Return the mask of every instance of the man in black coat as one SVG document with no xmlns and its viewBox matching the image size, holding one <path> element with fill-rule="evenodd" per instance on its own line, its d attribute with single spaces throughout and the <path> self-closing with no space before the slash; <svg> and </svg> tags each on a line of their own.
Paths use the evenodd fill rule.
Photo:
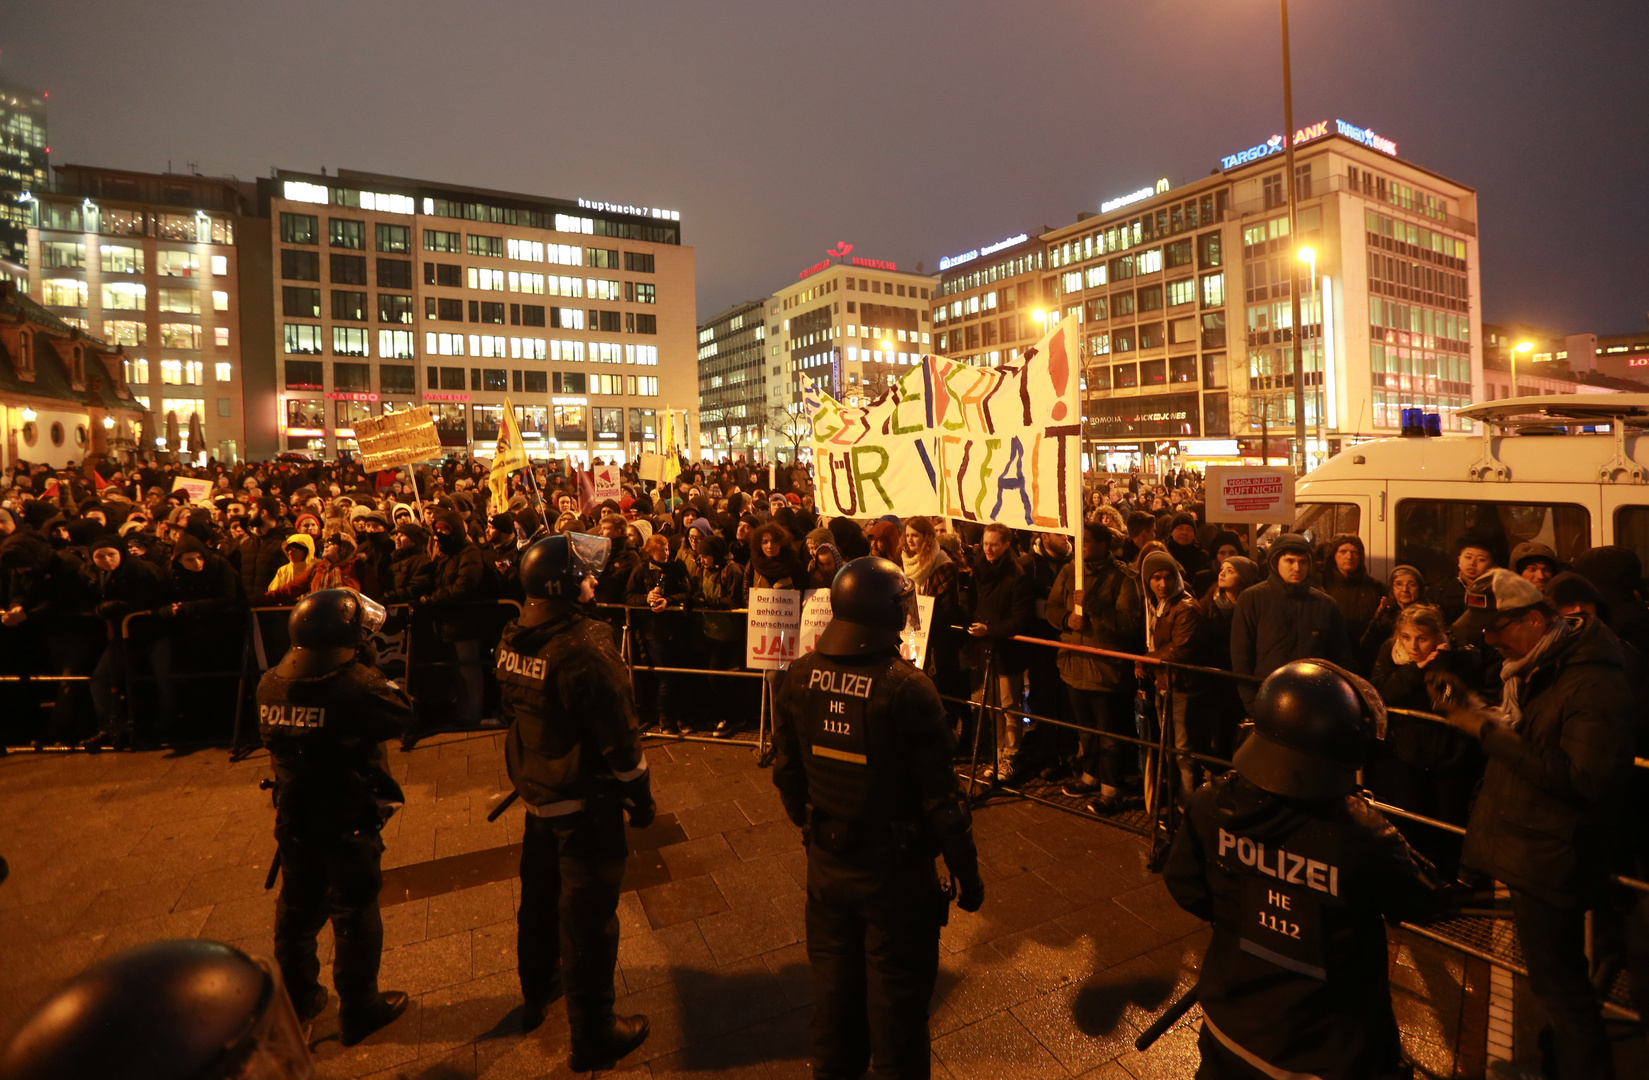
<svg viewBox="0 0 1649 1080">
<path fill-rule="evenodd" d="M 168 587 L 161 575 L 147 560 L 127 556 L 118 535 L 105 533 L 90 544 L 92 562 L 85 570 L 94 605 L 94 613 L 106 623 L 108 643 L 92 672 L 90 685 L 99 731 L 83 744 L 89 749 L 130 745 L 133 740 L 132 716 L 125 696 L 131 642 L 121 633 L 127 615 L 153 611 L 168 602 Z M 150 640 L 146 634 L 135 639 L 143 644 Z"/>
<path fill-rule="evenodd" d="M 1036 616 L 1031 581 L 1018 564 L 1011 550 L 1012 532 L 1007 526 L 994 523 L 986 525 L 979 553 L 973 561 L 963 600 L 972 612 L 967 632 L 971 640 L 962 649 L 962 664 L 971 674 L 973 686 L 972 699 L 994 707 L 996 762 L 988 777 L 993 781 L 1011 782 L 1019 765 L 1018 751 L 1023 731 L 1025 675 L 1029 660 L 1026 650 L 1032 647 L 1010 640 L 1027 632 Z"/>
<path fill-rule="evenodd" d="M 247 536 L 240 544 L 238 566 L 245 594 L 250 598 L 260 597 L 267 592 L 276 573 L 286 560 L 283 548 L 288 533 L 280 516 L 278 501 L 272 498 L 265 497 L 258 500 L 253 513 L 246 521 Z"/>
<path fill-rule="evenodd" d="M 1325 659 L 1348 667 L 1354 663 L 1343 616 L 1333 598 L 1308 584 L 1312 566 L 1311 545 L 1302 535 L 1284 534 L 1273 543 L 1269 556 L 1271 574 L 1264 582 L 1241 593 L 1232 619 L 1231 638 L 1232 669 L 1239 674 L 1264 677 L 1291 661 L 1310 658 Z M 1252 709 L 1257 684 L 1244 680 L 1237 683 L 1246 709 Z"/>
<path fill-rule="evenodd" d="M 1610 1080 L 1614 1075 L 1612 1056 L 1586 954 L 1586 910 L 1602 901 L 1614 849 L 1622 838 L 1616 826 L 1633 755 L 1632 719 L 1636 711 L 1619 642 L 1594 616 L 1559 617 L 1535 585 L 1500 567 L 1479 575 L 1466 592 L 1458 633 L 1478 634 L 1505 659 L 1500 669 L 1502 695 L 1498 705 L 1488 706 L 1455 677 L 1429 678 L 1434 707 L 1457 729 L 1480 742 L 1489 762 L 1469 821 L 1461 859 L 1511 888 L 1514 921 L 1533 990 L 1549 1019 L 1556 1080 Z"/>
</svg>

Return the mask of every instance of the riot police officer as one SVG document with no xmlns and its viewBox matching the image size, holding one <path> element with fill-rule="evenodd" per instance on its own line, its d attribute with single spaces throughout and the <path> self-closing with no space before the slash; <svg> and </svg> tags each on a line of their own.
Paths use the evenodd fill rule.
<svg viewBox="0 0 1649 1080">
<path fill-rule="evenodd" d="M 831 584 L 832 619 L 812 652 L 789 665 L 776 699 L 774 780 L 790 820 L 803 828 L 809 854 L 806 912 L 807 946 L 814 978 L 813 1067 L 815 1078 L 858 1077 L 873 1063 L 879 1077 L 928 1077 L 930 1069 L 928 1010 L 937 975 L 939 935 L 950 899 L 938 882 L 933 859 L 942 854 L 965 911 L 977 911 L 984 900 L 968 805 L 959 790 L 952 765 L 954 741 L 940 700 L 930 678 L 897 653 L 902 634 L 915 620 L 914 588 L 896 564 L 869 556 L 845 564 Z"/>
<path fill-rule="evenodd" d="M 87 1077 L 157 1080 L 307 1080 L 315 1073 L 300 1025 L 277 972 L 229 946 L 207 940 L 166 940 L 135 947 L 97 964 L 60 986 L 25 1022 L 0 1060 L 0 1078 L 7 1080 L 58 1080 Z"/>
<path fill-rule="evenodd" d="M 550 1004 L 565 992 L 571 1041 L 570 1066 L 575 1072 L 608 1067 L 643 1043 L 649 1030 L 646 1016 L 615 1017 L 614 973 L 620 936 L 616 912 L 628 851 L 623 814 L 635 828 L 645 828 L 656 814 L 646 761 L 641 752 L 631 681 L 607 623 L 585 617 L 578 605 L 588 603 L 610 547 L 607 538 L 569 532 L 539 540 L 520 559 L 520 580 L 526 598 L 520 617 L 505 627 L 496 655 L 504 713 L 512 721 L 505 743 L 510 780 L 527 809 L 520 873 L 522 892 L 518 916 L 518 972 L 524 1000 L 522 1029 L 538 1028 Z"/>
<path fill-rule="evenodd" d="M 291 647 L 277 666 L 264 675 L 258 687 L 259 731 L 275 766 L 276 831 L 283 882 L 276 909 L 275 953 L 299 1019 L 306 1022 L 323 1011 L 327 994 L 318 981 L 317 934 L 330 915 L 336 939 L 332 981 L 339 998 L 340 1040 L 349 1047 L 396 1019 L 408 1005 L 404 992 L 379 993 L 377 981 L 384 937 L 377 899 L 382 886 L 380 829 L 405 796 L 385 766 L 382 741 L 402 734 L 412 715 L 408 697 L 372 667 L 369 635 L 384 623 L 384 607 L 350 589 L 327 589 L 303 596 L 288 618 Z"/>
<path fill-rule="evenodd" d="M 1383 1080 L 1403 1075 L 1398 1032 L 1390 999 L 1385 920 L 1423 920 L 1435 913 L 1437 875 L 1357 788 L 1356 773 L 1375 739 L 1383 736 L 1385 710 L 1375 689 L 1357 677 L 1324 661 L 1304 660 L 1286 664 L 1263 681 L 1254 700 L 1254 732 L 1234 756 L 1235 770 L 1194 792 L 1163 873 L 1168 890 L 1184 909 L 1214 924 L 1195 993 L 1204 1010 L 1199 1080 L 1307 1075 L 1348 1080 Z"/>
</svg>

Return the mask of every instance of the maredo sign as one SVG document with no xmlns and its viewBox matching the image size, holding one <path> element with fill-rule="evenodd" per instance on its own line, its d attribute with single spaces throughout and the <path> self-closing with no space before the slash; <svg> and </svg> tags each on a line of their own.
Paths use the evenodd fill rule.
<svg viewBox="0 0 1649 1080">
<path fill-rule="evenodd" d="M 1292 523 L 1294 516 L 1294 474 L 1291 469 L 1248 466 L 1210 466 L 1206 472 L 1207 520 L 1213 523 L 1252 523 L 1257 524 Z"/>
</svg>

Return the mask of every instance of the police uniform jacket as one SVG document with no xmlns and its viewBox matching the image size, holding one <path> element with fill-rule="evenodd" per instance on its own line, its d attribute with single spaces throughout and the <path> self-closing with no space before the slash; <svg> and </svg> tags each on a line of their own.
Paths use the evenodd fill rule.
<svg viewBox="0 0 1649 1080">
<path fill-rule="evenodd" d="M 1195 791 L 1163 872 L 1166 886 L 1181 907 L 1213 924 L 1213 935 L 1201 969 L 1197 994 L 1212 1034 L 1238 1057 L 1263 1062 L 1273 1075 L 1298 1074 L 1359 1080 L 1383 1076 L 1397 1066 L 1401 1049 L 1390 1000 L 1385 920 L 1425 919 L 1435 910 L 1437 884 L 1433 869 L 1411 851 L 1399 832 L 1359 793 L 1331 802 L 1305 802 L 1273 796 L 1233 772 Z"/>
<path fill-rule="evenodd" d="M 954 742 L 941 701 L 930 679 L 905 659 L 892 653 L 850 658 L 811 653 L 790 664 L 775 701 L 773 778 L 788 816 L 797 825 L 813 824 L 814 843 L 821 843 L 821 831 L 838 824 L 849 827 L 854 835 L 839 854 L 868 857 L 919 850 L 929 858 L 942 851 L 952 874 L 963 881 L 977 874 L 977 859 L 965 802 L 961 800 L 952 763 Z"/>
<path fill-rule="evenodd" d="M 531 628 L 508 623 L 498 648 L 496 669 L 504 714 L 512 721 L 506 740 L 506 762 L 513 786 L 531 813 L 551 817 L 583 809 L 584 800 L 646 776 L 631 681 L 607 623 L 572 612 Z"/>
<path fill-rule="evenodd" d="M 388 772 L 381 742 L 401 735 L 413 716 L 409 697 L 374 668 L 355 660 L 322 675 L 303 675 L 295 649 L 261 678 L 257 693 L 260 738 L 271 754 L 276 776 L 277 826 L 305 832 L 320 830 L 346 833 L 369 828 L 376 830 L 383 819 L 380 809 L 403 801 L 402 791 Z"/>
</svg>

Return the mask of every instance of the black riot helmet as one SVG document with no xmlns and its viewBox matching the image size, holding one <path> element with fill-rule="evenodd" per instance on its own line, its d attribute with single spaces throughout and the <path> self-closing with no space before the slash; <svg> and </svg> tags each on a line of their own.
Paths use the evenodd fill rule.
<svg viewBox="0 0 1649 1080">
<path fill-rule="evenodd" d="M 300 599 L 289 616 L 288 629 L 292 647 L 280 666 L 290 675 L 298 677 L 317 676 L 341 667 L 352 659 L 364 640 L 384 624 L 387 614 L 382 605 L 352 589 L 334 588 L 309 593 Z"/>
<path fill-rule="evenodd" d="M 1330 800 L 1342 798 L 1356 789 L 1356 772 L 1366 758 L 1373 740 L 1384 738 L 1385 708 L 1376 690 L 1364 680 L 1325 660 L 1302 660 L 1289 663 L 1273 672 L 1260 686 L 1253 707 L 1254 732 L 1233 757 L 1239 774 L 1263 789 L 1277 795 L 1306 800 Z"/>
<path fill-rule="evenodd" d="M 548 621 L 577 601 L 582 583 L 586 577 L 598 575 L 606 564 L 612 546 L 609 538 L 581 533 L 569 532 L 547 537 L 533 544 L 522 557 L 519 566 L 520 580 L 526 599 L 517 625 L 534 626 Z"/>
<path fill-rule="evenodd" d="M 917 613 L 914 587 L 898 566 L 885 558 L 866 556 L 848 562 L 837 572 L 830 589 L 832 620 L 821 634 L 816 647 L 819 652 L 834 656 L 862 655 L 896 649 L 906 629 L 917 624 Z"/>
<path fill-rule="evenodd" d="M 84 971 L 58 988 L 22 1026 L 0 1059 L 2 1080 L 78 1080 L 100 1076 L 128 1080 L 236 1080 L 246 1077 L 292 1080 L 313 1076 L 313 1066 L 300 1025 L 275 967 L 218 942 L 170 939 L 127 950 Z"/>
</svg>

